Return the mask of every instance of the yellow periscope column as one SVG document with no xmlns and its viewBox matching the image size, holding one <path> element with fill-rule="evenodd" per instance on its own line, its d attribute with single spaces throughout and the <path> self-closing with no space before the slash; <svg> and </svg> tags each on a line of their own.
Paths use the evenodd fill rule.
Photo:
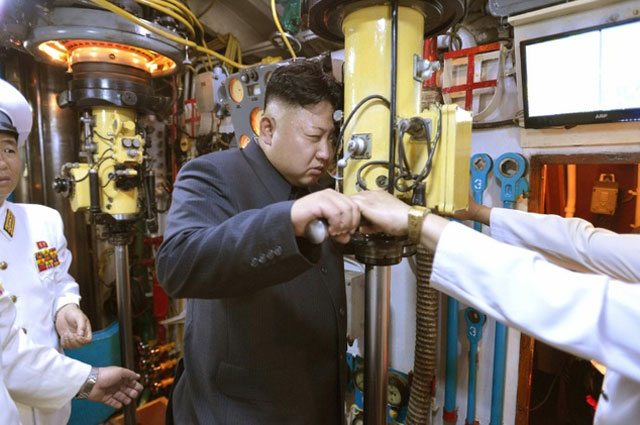
<svg viewBox="0 0 640 425">
<path fill-rule="evenodd" d="M 426 206 L 439 213 L 449 215 L 468 206 L 470 142 L 471 138 L 471 114 L 455 105 L 433 106 L 421 112 L 421 82 L 414 72 L 415 63 L 421 63 L 425 18 L 420 10 L 400 5 L 398 9 L 397 52 L 396 121 L 420 117 L 429 123 L 431 147 L 436 145 L 429 174 L 425 181 Z M 343 29 L 345 36 L 345 66 L 344 77 L 345 99 L 345 115 L 348 116 L 357 104 L 369 95 L 381 95 L 390 101 L 391 69 L 392 59 L 391 55 L 392 5 L 375 5 L 348 12 L 343 21 Z M 344 179 L 343 189 L 345 194 L 351 194 L 363 188 L 371 190 L 386 188 L 388 174 L 389 146 L 392 142 L 389 138 L 389 109 L 382 100 L 374 99 L 366 103 L 355 113 L 351 123 L 345 132 L 344 147 L 348 146 L 350 141 L 358 142 L 354 146 L 366 144 L 367 148 L 351 156 L 343 173 Z M 405 134 L 402 142 L 413 175 L 419 175 L 425 167 L 429 151 L 425 140 L 413 140 L 410 134 Z M 394 195 L 411 201 L 412 189 L 399 192 L 394 189 Z M 397 183 L 406 189 L 413 181 L 402 180 Z M 358 169 L 363 184 L 358 185 Z M 400 160 L 396 154 L 396 164 Z"/>
<path fill-rule="evenodd" d="M 343 29 L 345 37 L 345 67 L 344 71 L 345 115 L 347 117 L 357 103 L 367 96 L 375 94 L 381 95 L 390 101 L 392 9 L 390 5 L 361 8 L 348 14 L 343 21 Z M 412 117 L 420 114 L 421 83 L 413 79 L 414 54 L 422 55 L 425 16 L 418 10 L 401 6 L 398 10 L 397 89 L 397 116 L 402 117 Z M 344 194 L 352 194 L 357 192 L 357 170 L 364 164 L 371 161 L 389 161 L 389 108 L 380 100 L 375 99 L 365 104 L 357 111 L 345 133 L 344 142 L 346 146 L 351 139 L 360 135 L 368 135 L 371 141 L 370 157 L 364 158 L 355 157 L 350 159 L 344 171 Z M 388 165 L 372 165 L 365 168 L 361 174 L 369 190 L 381 189 L 376 180 L 385 183 L 388 175 Z"/>
<path fill-rule="evenodd" d="M 96 107 L 91 110 L 95 121 L 94 134 L 94 141 L 97 145 L 97 151 L 94 155 L 94 161 L 97 168 L 101 188 L 100 195 L 100 207 L 102 212 L 113 216 L 117 219 L 127 219 L 138 212 L 138 184 L 127 184 L 127 182 L 137 182 L 138 172 L 136 167 L 142 163 L 144 141 L 141 136 L 136 134 L 136 111 L 131 109 L 114 107 Z"/>
</svg>

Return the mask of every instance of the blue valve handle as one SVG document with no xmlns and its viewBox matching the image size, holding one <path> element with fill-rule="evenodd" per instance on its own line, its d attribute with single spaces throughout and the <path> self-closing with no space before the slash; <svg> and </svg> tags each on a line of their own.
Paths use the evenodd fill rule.
<svg viewBox="0 0 640 425">
<path fill-rule="evenodd" d="M 517 153 L 505 153 L 498 158 L 494 165 L 494 173 L 500 181 L 502 186 L 501 193 L 501 199 L 503 203 L 503 207 L 512 209 L 516 207 L 517 198 L 529 191 L 529 186 L 528 182 L 524 176 L 526 172 L 527 164 L 525 158 L 521 155 Z M 507 334 L 509 329 L 504 325 L 496 322 L 492 390 L 490 425 L 502 425 L 506 366 Z"/>
<path fill-rule="evenodd" d="M 486 315 L 470 307 L 465 309 L 464 315 L 467 329 L 467 337 L 470 343 L 469 360 L 468 390 L 467 411 L 466 425 L 475 425 L 475 403 L 476 389 L 477 367 L 477 358 L 478 344 L 482 337 L 482 330 L 483 326 L 486 321 Z"/>
<path fill-rule="evenodd" d="M 467 308 L 464 315 L 467 328 L 467 337 L 470 343 L 469 354 L 469 369 L 467 395 L 467 416 L 465 422 L 468 425 L 475 425 L 476 386 L 477 376 L 477 354 L 479 341 L 482 337 L 482 330 L 483 326 L 486 321 L 486 315 L 472 308 Z M 493 167 L 493 162 L 489 154 L 474 154 L 471 158 L 470 171 L 471 169 L 471 188 L 474 194 L 474 201 L 481 206 L 483 202 L 483 193 L 486 189 L 488 184 L 488 176 Z M 479 222 L 474 222 L 473 226 L 476 231 L 482 231 L 482 224 Z"/>
<path fill-rule="evenodd" d="M 445 423 L 455 423 L 457 419 L 456 404 L 457 368 L 457 359 L 458 355 L 457 344 L 459 302 L 452 297 L 448 297 L 447 304 L 447 334 L 446 357 L 445 384 L 445 402 L 443 419 Z M 490 156 L 486 154 L 477 154 L 472 156 L 470 165 L 471 175 L 471 188 L 474 193 L 474 199 L 476 203 L 482 204 L 483 193 L 487 186 L 488 175 L 491 171 L 493 166 L 493 162 Z M 476 366 L 474 362 L 474 378 L 473 393 L 468 392 L 468 400 L 467 405 L 473 405 L 473 410 L 475 410 L 475 370 Z M 481 230 L 481 223 L 474 222 L 474 229 Z M 474 417 L 466 415 L 469 419 Z"/>
<path fill-rule="evenodd" d="M 494 174 L 501 183 L 501 198 L 504 208 L 515 208 L 516 202 L 518 198 L 529 190 L 529 186 L 528 182 L 524 177 L 527 168 L 525 159 L 521 154 L 508 152 L 501 155 L 496 161 L 494 165 Z"/>
<path fill-rule="evenodd" d="M 471 188 L 474 194 L 474 201 L 480 205 L 483 203 L 483 193 L 487 187 L 488 175 L 493 167 L 493 161 L 489 155 L 483 153 L 481 154 L 476 154 L 471 157 L 471 162 L 470 166 L 471 174 Z M 482 230 L 482 224 L 475 221 L 473 226 L 475 230 L 480 231 Z"/>
</svg>

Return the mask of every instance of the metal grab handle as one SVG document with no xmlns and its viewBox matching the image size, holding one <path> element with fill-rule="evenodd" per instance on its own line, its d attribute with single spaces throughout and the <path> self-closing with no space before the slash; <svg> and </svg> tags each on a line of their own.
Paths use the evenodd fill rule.
<svg viewBox="0 0 640 425">
<path fill-rule="evenodd" d="M 315 244 L 320 244 L 324 242 L 329 236 L 328 225 L 324 220 L 315 219 L 310 222 L 307 225 L 304 232 L 304 237 L 312 243 Z"/>
</svg>

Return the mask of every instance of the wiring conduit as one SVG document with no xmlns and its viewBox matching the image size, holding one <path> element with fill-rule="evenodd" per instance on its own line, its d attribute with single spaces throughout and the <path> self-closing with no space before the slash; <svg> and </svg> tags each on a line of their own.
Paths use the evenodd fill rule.
<svg viewBox="0 0 640 425">
<path fill-rule="evenodd" d="M 167 31 L 160 29 L 141 19 L 121 8 L 105 0 L 90 0 L 91 2 L 124 18 L 158 35 L 178 43 L 192 48 L 201 53 L 213 56 L 217 59 L 225 63 L 227 63 L 237 68 L 242 69 L 247 68 L 248 66 L 229 59 L 215 51 L 211 50 L 192 41 L 183 38 Z"/>
<path fill-rule="evenodd" d="M 274 21 L 283 41 L 291 55 L 292 59 L 297 57 L 291 45 L 288 40 L 284 31 L 281 25 L 277 14 L 276 5 L 276 0 L 271 0 L 271 9 Z"/>
</svg>

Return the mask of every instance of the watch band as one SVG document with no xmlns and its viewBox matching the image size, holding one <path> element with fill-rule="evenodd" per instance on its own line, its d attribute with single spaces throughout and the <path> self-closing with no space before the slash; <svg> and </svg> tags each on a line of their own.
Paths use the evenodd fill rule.
<svg viewBox="0 0 640 425">
<path fill-rule="evenodd" d="M 408 212 L 408 240 L 415 244 L 419 244 L 422 229 L 422 225 L 426 216 L 430 213 L 430 210 L 424 207 L 420 206 L 411 206 Z"/>
<path fill-rule="evenodd" d="M 88 399 L 89 395 L 97 381 L 99 372 L 99 369 L 95 367 L 92 367 L 90 373 L 88 377 L 79 391 L 75 398 L 81 400 Z"/>
</svg>

